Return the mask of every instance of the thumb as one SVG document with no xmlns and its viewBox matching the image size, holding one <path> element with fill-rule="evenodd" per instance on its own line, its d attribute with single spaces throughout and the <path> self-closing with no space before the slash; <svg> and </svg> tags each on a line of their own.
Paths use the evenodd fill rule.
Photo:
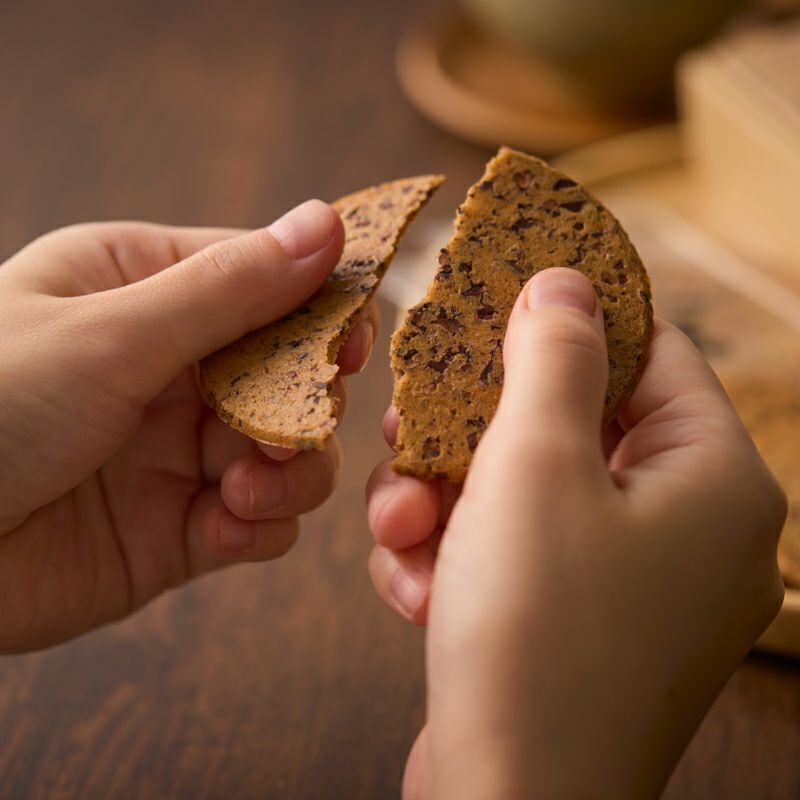
<svg viewBox="0 0 800 800">
<path fill-rule="evenodd" d="M 602 311 L 591 282 L 579 272 L 565 268 L 550 268 L 537 273 L 521 292 L 510 317 L 504 347 L 504 386 L 498 410 L 486 436 L 488 450 L 489 442 L 499 443 L 504 452 L 559 447 L 568 443 L 598 450 L 608 375 L 607 356 Z"/>
<path fill-rule="evenodd" d="M 174 378 L 176 372 L 248 332 L 280 318 L 301 304 L 317 290 L 334 268 L 341 254 L 344 238 L 343 224 L 333 207 L 318 200 L 310 200 L 296 207 L 268 227 L 215 243 L 179 262 L 145 279 L 105 293 L 98 312 L 126 355 L 125 361 L 148 367 L 150 390 L 157 391 Z"/>
</svg>

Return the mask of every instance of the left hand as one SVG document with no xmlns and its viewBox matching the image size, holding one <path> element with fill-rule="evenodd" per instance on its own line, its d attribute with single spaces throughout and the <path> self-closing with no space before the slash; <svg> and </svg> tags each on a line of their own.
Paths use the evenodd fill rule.
<svg viewBox="0 0 800 800">
<path fill-rule="evenodd" d="M 24 651 L 54 644 L 132 612 L 162 591 L 208 571 L 236 562 L 274 559 L 289 550 L 298 535 L 297 516 L 319 505 L 333 490 L 341 457 L 335 437 L 324 451 L 294 452 L 257 444 L 224 425 L 206 405 L 198 389 L 194 364 L 202 357 L 255 328 L 283 316 L 316 291 L 338 261 L 344 239 L 341 221 L 330 206 L 311 200 L 267 228 L 251 232 L 124 223 L 78 225 L 46 235 L 19 252 L 0 268 L 0 577 L 0 652 Z M 375 308 L 368 308 L 338 357 L 342 375 L 360 370 L 369 355 L 377 323 Z"/>
</svg>

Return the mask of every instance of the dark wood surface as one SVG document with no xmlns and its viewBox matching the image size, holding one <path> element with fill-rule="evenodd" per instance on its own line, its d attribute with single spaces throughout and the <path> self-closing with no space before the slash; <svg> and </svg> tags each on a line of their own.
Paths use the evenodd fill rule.
<svg viewBox="0 0 800 800">
<path fill-rule="evenodd" d="M 424 715 L 422 636 L 382 607 L 370 587 L 364 564 L 369 548 L 362 489 L 372 465 L 386 454 L 378 426 L 391 392 L 386 352 L 391 311 L 384 305 L 386 327 L 367 373 L 352 380 L 349 412 L 341 430 L 346 466 L 339 490 L 324 507 L 304 520 L 304 536 L 289 556 L 268 565 L 233 568 L 163 597 L 129 620 L 48 652 L 0 659 L 0 798 L 388 798 L 397 796 L 405 753 Z M 399 31 L 429 3 L 419 0 L 401 3 L 249 0 L 242 2 L 128 0 L 4 3 L 0 21 L 0 257 L 4 258 L 37 234 L 60 225 L 87 219 L 140 218 L 191 224 L 259 225 L 308 196 L 332 197 L 380 180 L 427 171 L 445 171 L 450 177 L 431 209 L 450 213 L 487 155 L 430 127 L 405 104 L 393 76 L 393 48 Z M 800 798 L 800 672 L 793 662 L 753 656 L 738 670 L 699 732 L 667 790 L 668 798 Z"/>
</svg>

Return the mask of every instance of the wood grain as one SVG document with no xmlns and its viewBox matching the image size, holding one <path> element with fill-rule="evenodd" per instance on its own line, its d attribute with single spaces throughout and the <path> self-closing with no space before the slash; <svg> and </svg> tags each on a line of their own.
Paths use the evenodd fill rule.
<svg viewBox="0 0 800 800">
<path fill-rule="evenodd" d="M 341 486 L 328 504 L 305 520 L 302 541 L 286 558 L 272 564 L 231 569 L 166 595 L 123 624 L 106 628 L 48 652 L 0 660 L 0 798 L 18 798 L 396 798 L 406 751 L 424 715 L 421 633 L 391 616 L 371 591 L 364 564 L 369 546 L 361 495 L 368 472 L 387 452 L 379 433 L 380 419 L 391 392 L 385 329 L 370 367 L 350 382 L 350 406 L 341 432 L 346 462 Z M 89 219 L 140 218 L 195 224 L 258 225 L 308 196 L 337 197 L 357 187 L 408 174 L 442 171 L 450 178 L 431 206 L 451 211 L 482 168 L 487 154 L 438 132 L 407 107 L 396 85 L 392 67 L 396 35 L 426 3 L 323 2 L 179 0 L 34 2 L 6 4 L 0 29 L 0 176 L 0 257 L 7 256 L 37 234 L 63 224 Z M 786 798 L 800 795 L 800 681 L 793 665 L 779 660 L 752 658 L 738 671 L 701 729 L 666 793 L 668 798 Z"/>
</svg>

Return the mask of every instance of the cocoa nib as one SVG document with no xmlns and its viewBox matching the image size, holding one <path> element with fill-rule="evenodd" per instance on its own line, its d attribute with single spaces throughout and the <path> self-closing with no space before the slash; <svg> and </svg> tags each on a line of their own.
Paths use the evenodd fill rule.
<svg viewBox="0 0 800 800">
<path fill-rule="evenodd" d="M 470 287 L 466 289 L 461 292 L 461 296 L 468 297 L 480 296 L 485 285 L 483 282 L 474 283 L 470 281 Z"/>
<path fill-rule="evenodd" d="M 566 178 L 562 178 L 557 180 L 553 187 L 554 190 L 559 190 L 576 186 L 576 182 L 570 179 Z"/>
<path fill-rule="evenodd" d="M 433 437 L 427 436 L 423 444 L 423 450 L 422 454 L 424 459 L 436 459 L 440 454 L 440 437 Z"/>
<path fill-rule="evenodd" d="M 452 317 L 448 317 L 444 309 L 440 309 L 439 316 L 431 323 L 434 324 L 439 325 L 449 332 L 454 333 L 458 332 L 463 326 L 458 320 Z"/>
<path fill-rule="evenodd" d="M 246 371 L 245 371 L 230 381 L 230 386 L 234 386 L 236 384 L 241 380 L 246 377 L 249 377 L 250 373 Z"/>
<path fill-rule="evenodd" d="M 509 226 L 511 230 L 518 234 L 522 229 L 527 229 L 533 226 L 535 221 L 533 218 L 527 217 L 520 215 L 518 219 Z"/>
</svg>

